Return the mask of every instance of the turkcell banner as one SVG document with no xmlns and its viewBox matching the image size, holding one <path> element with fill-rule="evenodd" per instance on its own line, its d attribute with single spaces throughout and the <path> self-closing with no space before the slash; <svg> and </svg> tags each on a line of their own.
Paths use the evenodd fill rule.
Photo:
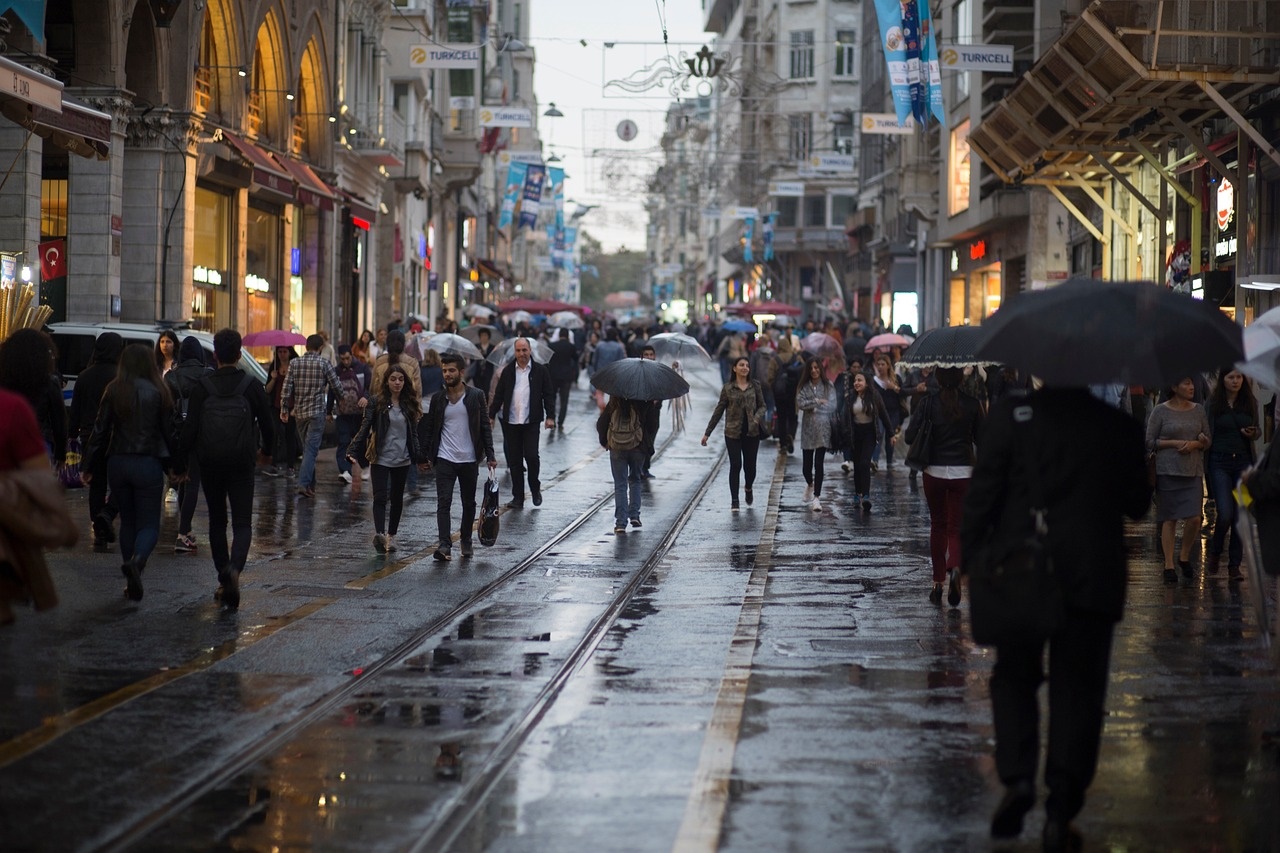
<svg viewBox="0 0 1280 853">
<path fill-rule="evenodd" d="M 905 124 L 908 117 L 914 117 L 918 126 L 924 127 L 930 112 L 942 123 L 944 117 L 935 39 L 933 35 L 927 0 L 875 0 L 876 9 L 887 66 L 894 108 L 900 125 Z"/>
<path fill-rule="evenodd" d="M 564 190 L 565 173 L 563 167 L 548 167 L 548 177 L 555 214 L 554 221 L 557 229 L 563 229 L 564 223 L 564 205 L 565 199 Z"/>
<path fill-rule="evenodd" d="M 511 225 L 518 200 L 525 181 L 529 164 L 522 162 L 512 162 L 508 168 L 508 175 L 499 220 L 499 228 L 505 228 Z"/>
<path fill-rule="evenodd" d="M 438 45 L 427 44 L 410 47 L 410 67 L 430 69 L 478 69 L 481 57 L 481 45 Z"/>
<path fill-rule="evenodd" d="M 744 262 L 748 264 L 754 263 L 752 244 L 754 236 L 755 217 L 746 217 L 744 231 L 745 242 L 743 256 Z"/>
<path fill-rule="evenodd" d="M 526 164 L 526 176 L 523 186 L 521 207 L 518 228 L 532 228 L 536 226 L 541 204 L 541 198 L 546 176 L 545 168 L 540 165 Z"/>
<path fill-rule="evenodd" d="M 1013 74 L 1013 53 L 1014 49 L 1012 45 L 955 45 L 946 47 L 941 54 L 941 66 L 952 70 L 966 71 L 998 72 L 1008 74 Z"/>
</svg>

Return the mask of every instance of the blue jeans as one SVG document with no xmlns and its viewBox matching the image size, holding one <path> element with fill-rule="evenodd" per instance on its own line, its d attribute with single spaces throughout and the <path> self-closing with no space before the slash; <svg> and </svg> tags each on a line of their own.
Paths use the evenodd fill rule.
<svg viewBox="0 0 1280 853">
<path fill-rule="evenodd" d="M 632 450 L 620 451 L 610 450 L 610 459 L 615 491 L 615 519 L 617 527 L 625 526 L 629 519 L 639 519 L 641 508 L 641 475 L 647 452 L 641 447 Z"/>
<path fill-rule="evenodd" d="M 322 414 L 315 417 L 297 420 L 297 431 L 302 444 L 302 460 L 299 472 L 298 484 L 299 488 L 315 488 L 315 464 L 323 435 L 326 421 L 326 417 Z"/>
<path fill-rule="evenodd" d="M 108 477 L 113 498 L 120 511 L 120 552 L 125 563 L 133 559 L 141 570 L 158 542 L 162 503 L 165 487 L 164 473 L 159 458 L 143 455 L 112 455 L 108 461 Z"/>
<path fill-rule="evenodd" d="M 1210 488 L 1217 510 L 1217 518 L 1207 551 L 1210 556 L 1221 555 L 1224 549 L 1227 531 L 1231 530 L 1228 559 L 1228 566 L 1239 566 L 1243 558 L 1243 547 L 1235 524 L 1237 509 L 1232 492 L 1241 474 L 1251 463 L 1247 455 L 1212 452 L 1207 456 Z"/>
<path fill-rule="evenodd" d="M 336 460 L 339 473 L 349 473 L 352 465 L 346 457 L 350 443 L 359 429 L 362 419 L 362 415 L 338 415 L 335 420 Z"/>
</svg>

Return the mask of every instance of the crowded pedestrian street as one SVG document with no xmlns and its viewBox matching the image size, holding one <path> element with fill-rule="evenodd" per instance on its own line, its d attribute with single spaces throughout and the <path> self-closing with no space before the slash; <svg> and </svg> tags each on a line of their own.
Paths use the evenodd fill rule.
<svg viewBox="0 0 1280 853">
<path fill-rule="evenodd" d="M 144 600 L 122 597 L 118 555 L 93 551 L 88 540 L 47 556 L 62 603 L 0 630 L 0 844 L 4 850 L 381 850 L 534 851 L 987 850 L 991 812 L 1000 798 L 988 684 L 995 652 L 971 641 L 967 599 L 957 608 L 930 602 L 929 520 L 924 495 L 899 458 L 872 475 L 869 512 L 855 502 L 854 478 L 828 458 L 820 512 L 802 499 L 801 457 L 762 443 L 754 502 L 731 512 L 724 444 L 698 441 L 721 384 L 714 367 L 689 369 L 688 429 L 676 433 L 665 408 L 649 479 L 642 486 L 642 525 L 614 532 L 612 483 L 585 380 L 571 393 L 567 419 L 542 439 L 542 505 L 503 510 L 496 544 L 437 561 L 434 479 L 407 499 L 395 551 L 380 555 L 370 546 L 369 489 L 354 497 L 335 466 L 332 446 L 319 452 L 314 500 L 295 493 L 295 481 L 258 475 L 250 551 L 238 610 L 220 607 L 205 547 L 206 507 L 195 514 L 196 553 L 158 548 L 147 567 Z M 1280 676 L 1250 604 L 1252 582 L 1204 572 L 1198 547 L 1193 578 L 1164 583 L 1153 516 L 1125 525 L 1129 599 L 1115 638 L 1097 775 L 1076 823 L 1088 850 L 1280 850 Z M 1025 834 L 1002 849 L 1037 850 L 1042 811 L 1032 810 Z M 160 542 L 175 541 L 177 504 L 164 505 Z M 67 492 L 73 518 L 87 518 L 85 489 Z M 504 501 L 512 485 L 499 467 Z"/>
</svg>

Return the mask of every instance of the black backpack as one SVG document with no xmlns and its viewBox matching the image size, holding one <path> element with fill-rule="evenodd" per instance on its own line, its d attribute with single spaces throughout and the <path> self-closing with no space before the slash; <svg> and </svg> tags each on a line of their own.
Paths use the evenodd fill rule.
<svg viewBox="0 0 1280 853">
<path fill-rule="evenodd" d="M 199 380 L 208 394 L 201 410 L 197 446 L 197 452 L 202 465 L 241 467 L 254 462 L 257 450 L 257 441 L 254 432 L 254 416 L 246 392 L 253 379 L 246 374 L 231 393 L 220 393 L 208 377 Z"/>
</svg>

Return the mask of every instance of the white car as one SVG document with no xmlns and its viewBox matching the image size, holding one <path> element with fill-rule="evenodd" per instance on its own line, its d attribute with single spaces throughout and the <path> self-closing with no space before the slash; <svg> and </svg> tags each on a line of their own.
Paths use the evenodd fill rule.
<svg viewBox="0 0 1280 853">
<path fill-rule="evenodd" d="M 197 331 L 171 324 L 85 323 L 61 322 L 47 325 L 44 330 L 53 338 L 57 353 L 57 368 L 64 380 L 63 391 L 64 403 L 69 406 L 78 374 L 88 365 L 93 353 L 97 337 L 106 332 L 115 332 L 123 337 L 125 345 L 140 343 L 153 350 L 162 331 L 172 329 L 180 340 L 193 336 L 200 341 L 209 364 L 213 366 L 213 335 L 207 332 Z M 246 352 L 242 353 L 239 367 L 265 385 L 268 379 L 267 371 Z"/>
</svg>

